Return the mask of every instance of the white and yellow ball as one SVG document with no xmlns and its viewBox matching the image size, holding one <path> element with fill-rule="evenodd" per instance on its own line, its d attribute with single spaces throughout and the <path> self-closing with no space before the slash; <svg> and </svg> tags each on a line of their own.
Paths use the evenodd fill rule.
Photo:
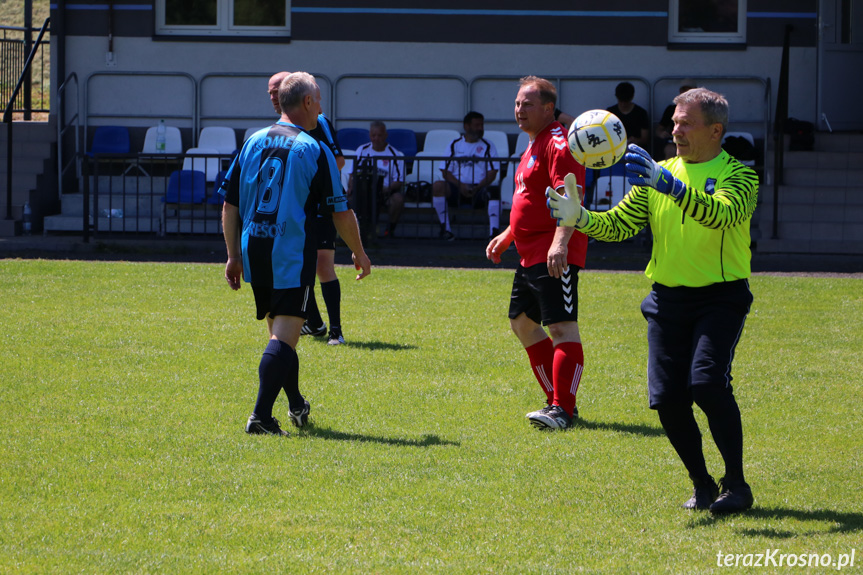
<svg viewBox="0 0 863 575">
<path fill-rule="evenodd" d="M 591 169 L 600 169 L 610 167 L 622 158 L 626 151 L 627 137 L 625 129 L 621 121 L 613 114 L 605 110 L 590 110 L 579 115 L 571 125 L 568 134 L 568 145 L 571 153 L 580 164 Z"/>
</svg>

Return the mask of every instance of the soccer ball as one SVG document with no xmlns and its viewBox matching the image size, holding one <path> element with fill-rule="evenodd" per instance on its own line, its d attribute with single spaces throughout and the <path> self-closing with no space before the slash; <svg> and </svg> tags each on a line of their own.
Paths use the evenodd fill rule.
<svg viewBox="0 0 863 575">
<path fill-rule="evenodd" d="M 577 117 L 570 127 L 568 134 L 568 145 L 571 153 L 580 164 L 591 169 L 599 169 L 609 167 L 622 158 L 625 153 L 627 144 L 627 137 L 625 129 L 621 121 L 613 114 L 605 110 L 590 110 Z"/>
</svg>

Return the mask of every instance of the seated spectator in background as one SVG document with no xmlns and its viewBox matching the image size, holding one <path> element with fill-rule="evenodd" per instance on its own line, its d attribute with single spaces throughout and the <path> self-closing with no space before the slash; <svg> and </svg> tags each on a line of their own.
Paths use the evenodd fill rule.
<svg viewBox="0 0 863 575">
<path fill-rule="evenodd" d="M 385 123 L 381 121 L 373 121 L 370 125 L 370 142 L 357 148 L 354 170 L 349 180 L 348 195 L 352 194 L 355 187 L 355 180 L 354 176 L 358 167 L 364 159 L 374 158 L 377 175 L 377 192 L 379 204 L 388 208 L 388 227 L 384 237 L 394 238 L 396 227 L 404 206 L 404 192 L 403 187 L 405 175 L 405 161 L 395 159 L 405 157 L 402 152 L 396 149 L 388 143 L 388 136 Z"/>
<path fill-rule="evenodd" d="M 674 126 L 672 119 L 676 106 L 672 103 L 667 106 L 655 129 L 656 140 L 654 153 L 655 159 L 660 160 L 668 159 L 676 156 L 676 146 L 673 141 L 672 133 Z M 679 88 L 679 94 L 682 94 L 696 87 L 687 82 Z"/>
<path fill-rule="evenodd" d="M 554 116 L 555 120 L 559 122 L 568 130 L 570 129 L 571 125 L 575 120 L 576 118 L 564 112 L 558 108 L 555 108 L 554 112 Z"/>
<path fill-rule="evenodd" d="M 635 91 L 634 86 L 628 82 L 621 82 L 616 86 L 615 93 L 617 104 L 606 109 L 618 117 L 622 122 L 626 131 L 628 144 L 633 143 L 641 147 L 649 147 L 650 131 L 651 125 L 647 111 L 633 102 Z"/>
<path fill-rule="evenodd" d="M 449 241 L 455 240 L 455 236 L 451 231 L 447 204 L 454 207 L 465 205 L 476 208 L 486 205 L 488 210 L 490 236 L 493 237 L 499 234 L 500 204 L 500 187 L 490 185 L 495 179 L 499 170 L 499 162 L 490 159 L 498 157 L 498 152 L 492 143 L 484 139 L 484 116 L 477 112 L 471 111 L 463 118 L 464 136 L 453 141 L 450 146 L 450 158 L 477 158 L 473 160 L 449 160 L 441 162 L 441 170 L 444 180 L 435 181 L 433 185 L 433 204 L 438 215 L 441 228 L 440 237 Z"/>
</svg>

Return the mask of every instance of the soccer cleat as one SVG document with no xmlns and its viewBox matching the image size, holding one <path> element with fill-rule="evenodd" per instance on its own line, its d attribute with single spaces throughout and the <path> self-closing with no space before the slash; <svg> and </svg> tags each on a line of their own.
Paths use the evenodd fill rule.
<svg viewBox="0 0 863 575">
<path fill-rule="evenodd" d="M 538 410 L 531 412 L 527 413 L 526 416 L 529 419 L 539 414 L 543 414 L 548 412 L 550 410 L 552 406 L 549 404 Z"/>
<path fill-rule="evenodd" d="M 312 327 L 306 319 L 301 329 L 301 335 L 311 335 L 317 337 L 325 335 L 327 332 L 327 325 L 322 323 L 320 327 L 316 328 Z"/>
<path fill-rule="evenodd" d="M 310 405 L 308 401 L 304 400 L 304 404 L 302 408 L 298 409 L 289 409 L 289 415 L 293 425 L 298 428 L 304 427 L 308 422 L 308 418 L 310 411 Z"/>
<path fill-rule="evenodd" d="M 249 434 L 263 434 L 285 436 L 290 434 L 286 431 L 282 430 L 278 421 L 276 418 L 272 418 L 270 422 L 264 423 L 256 414 L 252 414 L 249 418 L 245 427 L 245 432 Z"/>
<path fill-rule="evenodd" d="M 447 229 L 442 223 L 439 234 L 440 238 L 446 241 L 455 241 L 455 236 L 453 232 Z"/>
<path fill-rule="evenodd" d="M 693 480 L 694 489 L 692 497 L 683 504 L 684 509 L 707 510 L 713 503 L 719 494 L 719 489 L 713 478 L 708 476 L 707 480 L 697 479 Z"/>
<path fill-rule="evenodd" d="M 531 425 L 541 430 L 553 430 L 558 429 L 563 430 L 569 427 L 572 423 L 572 419 L 560 406 L 552 405 L 538 411 L 528 414 L 527 416 Z"/>
<path fill-rule="evenodd" d="M 709 507 L 709 511 L 713 514 L 721 514 L 741 512 L 749 509 L 753 506 L 754 500 L 750 486 L 744 482 L 740 482 L 729 485 L 723 478 L 720 482 L 722 486 L 721 492 L 718 497 Z"/>
<path fill-rule="evenodd" d="M 330 345 L 337 345 L 344 344 L 345 342 L 341 329 L 338 327 L 332 327 L 329 332 L 327 344 Z"/>
</svg>

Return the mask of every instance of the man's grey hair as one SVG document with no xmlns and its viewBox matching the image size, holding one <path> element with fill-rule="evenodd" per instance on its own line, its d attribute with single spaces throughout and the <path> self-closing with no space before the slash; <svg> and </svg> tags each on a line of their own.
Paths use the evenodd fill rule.
<svg viewBox="0 0 863 575">
<path fill-rule="evenodd" d="M 310 94 L 314 94 L 317 89 L 317 85 L 313 76 L 305 72 L 294 72 L 285 77 L 280 84 L 279 93 L 279 105 L 283 112 L 291 110 L 300 106 L 305 97 Z"/>
<path fill-rule="evenodd" d="M 371 122 L 370 123 L 370 129 L 376 128 L 385 130 L 386 132 L 386 126 L 384 122 L 379 120 L 375 120 Z"/>
<path fill-rule="evenodd" d="M 675 97 L 673 101 L 676 106 L 680 104 L 687 105 L 697 104 L 700 107 L 707 125 L 718 123 L 722 124 L 722 133 L 725 134 L 728 124 L 728 114 L 729 106 L 725 97 L 720 94 L 704 88 L 695 88 L 682 93 Z"/>
</svg>

